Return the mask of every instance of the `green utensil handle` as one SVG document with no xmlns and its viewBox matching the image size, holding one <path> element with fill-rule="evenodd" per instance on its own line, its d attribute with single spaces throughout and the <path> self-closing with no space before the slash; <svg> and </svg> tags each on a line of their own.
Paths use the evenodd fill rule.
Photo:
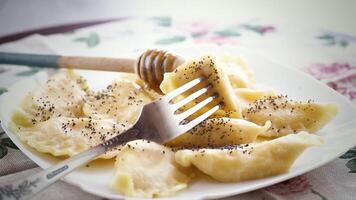
<svg viewBox="0 0 356 200">
<path fill-rule="evenodd" d="M 136 63 L 136 59 L 116 58 L 95 57 L 75 56 L 68 56 L 32 54 L 16 53 L 12 53 L 0 52 L 0 64 L 6 64 L 23 65 L 35 67 L 52 68 L 65 68 L 84 69 L 95 70 L 110 71 L 135 73 L 134 67 Z"/>
<path fill-rule="evenodd" d="M 0 52 L 0 64 L 24 65 L 34 67 L 56 68 L 60 67 L 58 63 L 59 60 L 61 56 L 55 55 L 46 55 L 32 54 L 14 53 L 10 53 Z"/>
</svg>

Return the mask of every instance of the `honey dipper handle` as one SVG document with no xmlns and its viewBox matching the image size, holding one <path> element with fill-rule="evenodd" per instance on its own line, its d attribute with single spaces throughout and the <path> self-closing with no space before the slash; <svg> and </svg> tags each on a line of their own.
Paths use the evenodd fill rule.
<svg viewBox="0 0 356 200">
<path fill-rule="evenodd" d="M 34 67 L 56 68 L 58 68 L 58 59 L 61 57 L 57 55 L 46 55 L 34 54 L 14 53 L 0 52 L 0 64 L 24 65 Z"/>
<path fill-rule="evenodd" d="M 109 71 L 130 72 L 134 72 L 134 65 L 136 61 L 135 59 L 112 58 L 96 57 L 72 56 L 47 55 L 35 54 L 10 53 L 0 52 L 0 64 L 6 64 L 23 65 L 35 67 L 52 68 L 68 68 L 81 69 L 98 70 Z"/>
<path fill-rule="evenodd" d="M 89 57 L 69 56 L 64 56 L 59 58 L 58 63 L 59 67 L 64 68 L 86 69 L 92 70 L 113 71 L 124 72 L 128 72 L 135 73 L 134 69 L 135 59 L 112 58 L 98 57 Z"/>
</svg>

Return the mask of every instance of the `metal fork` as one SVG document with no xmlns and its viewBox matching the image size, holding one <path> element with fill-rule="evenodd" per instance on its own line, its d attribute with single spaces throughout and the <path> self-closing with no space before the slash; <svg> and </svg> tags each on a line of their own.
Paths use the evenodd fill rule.
<svg viewBox="0 0 356 200">
<path fill-rule="evenodd" d="M 144 106 L 143 107 L 140 116 L 134 125 L 123 133 L 108 140 L 103 143 L 63 161 L 45 170 L 17 182 L 0 187 L 0 199 L 29 199 L 39 192 L 78 167 L 83 165 L 116 146 L 121 145 L 133 140 L 140 139 L 150 140 L 159 143 L 164 143 L 188 131 L 206 119 L 219 109 L 219 104 L 217 103 L 210 109 L 199 116 L 186 123 L 187 118 L 214 100 L 215 96 L 211 96 L 206 98 L 189 109 L 177 115 L 176 111 L 183 106 L 209 91 L 210 86 L 208 85 L 202 88 L 176 103 L 171 102 L 173 99 L 202 82 L 204 78 L 198 78 L 189 82 L 154 101 Z M 24 193 L 14 192 L 21 187 L 27 190 Z"/>
</svg>

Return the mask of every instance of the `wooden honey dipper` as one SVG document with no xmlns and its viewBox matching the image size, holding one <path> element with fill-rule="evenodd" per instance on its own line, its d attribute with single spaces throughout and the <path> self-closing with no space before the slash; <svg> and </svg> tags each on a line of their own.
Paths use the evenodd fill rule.
<svg viewBox="0 0 356 200">
<path fill-rule="evenodd" d="M 22 65 L 45 68 L 66 68 L 81 69 L 96 70 L 109 71 L 122 72 L 137 73 L 140 78 L 147 83 L 149 87 L 159 92 L 161 92 L 159 88 L 160 83 L 162 82 L 164 73 L 173 71 L 178 66 L 184 62 L 183 58 L 177 55 L 171 54 L 165 51 L 159 50 L 146 50 L 138 59 L 116 58 L 95 57 L 73 56 L 45 55 L 35 54 L 9 53 L 0 52 L 0 64 L 7 64 Z"/>
</svg>

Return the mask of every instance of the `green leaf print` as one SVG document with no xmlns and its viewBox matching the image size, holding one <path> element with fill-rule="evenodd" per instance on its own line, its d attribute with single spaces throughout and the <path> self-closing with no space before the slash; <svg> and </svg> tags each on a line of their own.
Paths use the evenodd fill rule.
<svg viewBox="0 0 356 200">
<path fill-rule="evenodd" d="M 10 140 L 12 139 L 5 137 L 7 138 L 0 138 L 0 159 L 1 159 L 6 156 L 8 152 L 8 148 L 17 149 L 19 148 Z M 0 136 L 3 137 L 2 135 L 6 132 L 0 132 Z"/>
<path fill-rule="evenodd" d="M 1 159 L 7 155 L 8 151 L 9 150 L 5 147 L 0 145 L 0 159 Z"/>
<path fill-rule="evenodd" d="M 348 41 L 337 36 L 332 35 L 328 34 L 322 34 L 324 35 L 317 36 L 317 38 L 323 41 L 324 41 L 324 45 L 329 46 L 339 46 L 344 48 L 348 46 L 349 44 L 349 42 Z"/>
<path fill-rule="evenodd" d="M 327 40 L 324 44 L 327 46 L 333 46 L 337 45 L 337 43 L 335 39 L 331 39 Z"/>
<path fill-rule="evenodd" d="M 225 30 L 216 31 L 215 33 L 220 36 L 227 37 L 239 37 L 241 35 L 237 30 L 231 29 L 223 29 Z"/>
<path fill-rule="evenodd" d="M 242 27 L 243 29 L 257 33 L 261 35 L 263 35 L 270 32 L 274 32 L 276 28 L 274 26 L 268 25 L 255 25 L 249 24 L 246 24 L 242 25 Z"/>
<path fill-rule="evenodd" d="M 319 39 L 329 40 L 335 38 L 331 35 L 325 34 L 320 36 L 316 37 Z"/>
<path fill-rule="evenodd" d="M 181 42 L 185 41 L 186 38 L 183 36 L 172 36 L 174 37 L 164 38 L 160 39 L 155 42 L 157 44 L 163 45 L 167 45 Z"/>
<path fill-rule="evenodd" d="M 0 88 L 0 95 L 8 91 L 6 88 Z"/>
<path fill-rule="evenodd" d="M 100 38 L 98 34 L 93 32 L 91 33 L 86 37 L 80 37 L 73 40 L 76 42 L 82 42 L 86 44 L 88 48 L 92 48 L 98 46 L 100 43 Z"/>
<path fill-rule="evenodd" d="M 341 39 L 340 44 L 342 47 L 347 47 L 348 46 L 348 42 L 346 40 L 342 40 Z"/>
<path fill-rule="evenodd" d="M 149 18 L 154 21 L 155 21 L 158 26 L 166 27 L 170 27 L 172 23 L 172 19 L 170 17 L 166 16 L 161 16 L 163 17 L 157 17 Z"/>
<path fill-rule="evenodd" d="M 340 159 L 352 159 L 348 161 L 345 165 L 346 167 L 350 169 L 349 173 L 356 173 L 356 147 L 355 147 L 351 149 L 341 156 L 340 155 Z"/>
<path fill-rule="evenodd" d="M 356 149 L 352 149 L 348 151 L 339 158 L 343 159 L 347 159 L 354 158 L 355 157 L 356 159 Z"/>
<path fill-rule="evenodd" d="M 31 67 L 33 68 L 28 69 L 30 70 L 23 71 L 16 73 L 16 76 L 30 76 L 37 73 L 39 70 L 39 68 Z"/>
<path fill-rule="evenodd" d="M 317 36 L 318 39 L 323 40 L 325 45 L 329 46 L 333 46 L 336 45 L 336 41 L 334 36 L 328 34 L 324 34 L 324 35 Z"/>
<path fill-rule="evenodd" d="M 1 142 L 1 145 L 7 147 L 9 147 L 13 149 L 18 149 L 18 147 L 12 142 L 10 138 L 3 138 Z"/>
<path fill-rule="evenodd" d="M 316 195 L 320 197 L 321 200 L 329 200 L 327 198 L 317 191 L 313 189 L 311 189 L 311 192 Z"/>
<path fill-rule="evenodd" d="M 203 36 L 207 34 L 207 32 L 203 32 L 205 33 L 191 33 L 191 35 L 193 38 L 197 38 Z"/>
<path fill-rule="evenodd" d="M 354 158 L 350 160 L 344 165 L 350 169 L 350 171 L 356 171 L 356 158 Z"/>
</svg>

